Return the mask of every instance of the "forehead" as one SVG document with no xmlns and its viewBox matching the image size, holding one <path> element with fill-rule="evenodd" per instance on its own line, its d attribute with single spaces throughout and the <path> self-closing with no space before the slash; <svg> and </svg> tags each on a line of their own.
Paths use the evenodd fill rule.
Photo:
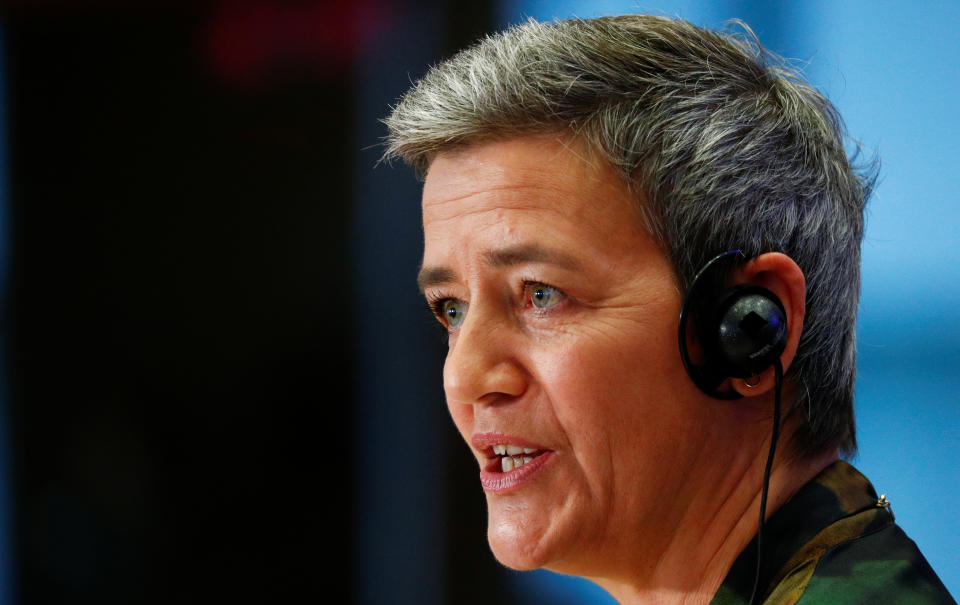
<svg viewBox="0 0 960 605">
<path fill-rule="evenodd" d="M 490 202 L 508 206 L 514 201 L 529 203 L 531 198 L 544 197 L 555 202 L 554 197 L 568 197 L 569 192 L 578 194 L 568 201 L 569 211 L 593 201 L 582 194 L 597 187 L 610 190 L 622 188 L 622 183 L 602 159 L 575 139 L 541 135 L 478 144 L 438 154 L 431 164 L 424 186 L 424 210 L 435 218 L 443 218 L 448 213 L 460 210 L 454 202 L 467 200 L 469 204 L 478 207 Z"/>
<path fill-rule="evenodd" d="M 432 163 L 424 185 L 423 214 L 426 243 L 425 262 L 433 254 L 483 240 L 488 247 L 526 244 L 529 237 L 550 241 L 555 246 L 572 248 L 622 246 L 645 235 L 640 225 L 638 206 L 625 184 L 603 159 L 576 141 L 555 136 L 539 136 L 484 143 L 439 154 Z"/>
</svg>

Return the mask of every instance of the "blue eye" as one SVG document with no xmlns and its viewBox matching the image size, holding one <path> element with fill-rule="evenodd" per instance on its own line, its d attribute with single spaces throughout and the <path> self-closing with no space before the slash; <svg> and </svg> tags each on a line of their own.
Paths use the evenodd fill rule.
<svg viewBox="0 0 960 605">
<path fill-rule="evenodd" d="M 438 311 L 450 329 L 459 327 L 465 319 L 467 309 L 467 305 L 461 301 L 454 299 L 446 299 L 440 302 Z"/>
<path fill-rule="evenodd" d="M 564 294 L 554 287 L 544 284 L 535 283 L 530 285 L 530 297 L 532 305 L 539 309 L 546 309 L 554 306 L 562 302 Z"/>
</svg>

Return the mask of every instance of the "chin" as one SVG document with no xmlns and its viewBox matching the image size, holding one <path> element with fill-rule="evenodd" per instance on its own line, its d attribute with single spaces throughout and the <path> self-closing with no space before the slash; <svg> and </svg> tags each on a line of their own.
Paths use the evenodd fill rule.
<svg viewBox="0 0 960 605">
<path fill-rule="evenodd" d="M 514 570 L 523 571 L 532 570 L 548 566 L 554 558 L 551 546 L 545 536 L 545 528 L 540 525 L 541 520 L 518 518 L 513 515 L 499 515 L 491 509 L 488 519 L 488 542 L 492 552 L 499 563 Z"/>
<path fill-rule="evenodd" d="M 500 540 L 495 539 L 491 536 L 488 540 L 493 555 L 500 564 L 517 571 L 527 571 L 541 568 L 545 565 L 540 562 L 539 558 L 523 551 L 514 544 L 505 544 Z"/>
</svg>

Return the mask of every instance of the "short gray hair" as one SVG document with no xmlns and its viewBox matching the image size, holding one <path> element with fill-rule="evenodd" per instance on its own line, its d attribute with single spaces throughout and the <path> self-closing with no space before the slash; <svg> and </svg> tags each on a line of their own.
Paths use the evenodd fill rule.
<svg viewBox="0 0 960 605">
<path fill-rule="evenodd" d="M 555 131 L 570 131 L 602 154 L 636 194 L 649 229 L 673 261 L 681 286 L 688 287 L 698 269 L 719 252 L 740 248 L 748 257 L 779 250 L 794 259 L 807 277 L 805 328 L 788 376 L 795 388 L 794 412 L 803 413 L 792 444 L 798 456 L 808 456 L 836 447 L 849 456 L 856 450 L 853 410 L 855 371 L 855 323 L 860 287 L 860 247 L 865 203 L 874 185 L 875 161 L 858 170 L 845 150 L 845 128 L 833 105 L 778 58 L 763 50 L 749 31 L 740 36 L 703 29 L 682 21 L 644 15 L 540 23 L 532 20 L 485 39 L 430 70 L 400 101 L 389 116 L 386 158 L 401 158 L 424 174 L 436 153 L 480 142 Z"/>
</svg>

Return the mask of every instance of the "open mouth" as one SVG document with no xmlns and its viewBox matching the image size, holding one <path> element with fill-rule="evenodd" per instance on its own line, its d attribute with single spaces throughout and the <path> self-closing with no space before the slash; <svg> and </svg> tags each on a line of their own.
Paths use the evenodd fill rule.
<svg viewBox="0 0 960 605">
<path fill-rule="evenodd" d="M 484 470 L 491 472 L 500 472 L 504 473 L 512 471 L 532 462 L 539 456 L 543 455 L 547 451 L 504 444 L 497 444 L 488 448 L 487 454 L 490 461 Z"/>
</svg>

